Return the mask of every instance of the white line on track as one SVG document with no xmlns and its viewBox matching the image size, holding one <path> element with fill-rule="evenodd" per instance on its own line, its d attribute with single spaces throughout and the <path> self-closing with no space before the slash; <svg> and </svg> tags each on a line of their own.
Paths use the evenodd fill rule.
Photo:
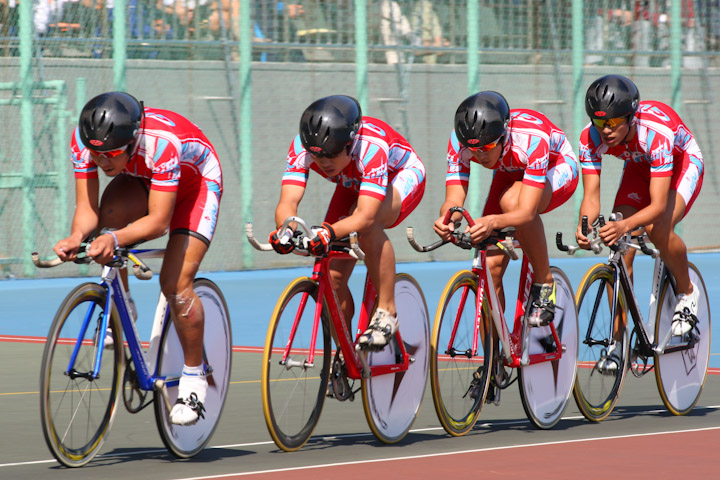
<svg viewBox="0 0 720 480">
<path fill-rule="evenodd" d="M 640 436 L 646 436 L 703 431 L 720 429 L 719 426 L 694 429 L 650 433 L 630 434 L 626 435 L 551 442 L 497 447 L 424 455 L 401 457 L 391 459 L 369 460 L 282 469 L 257 471 L 202 477 L 195 477 L 183 479 L 188 480 L 219 478 L 244 475 L 270 473 L 275 472 L 346 465 L 431 457 L 440 456 L 517 448 L 582 442 L 620 438 L 630 438 Z M 126 457 L 165 452 L 165 449 L 159 448 L 124 452 L 120 454 L 101 454 L 94 457 L 97 459 L 119 457 Z M 206 447 L 208 450 L 213 449 L 243 448 L 273 444 L 272 441 L 255 442 L 236 444 L 218 445 Z M 502 421 L 478 423 L 477 426 L 486 428 L 529 423 L 529 420 Z M 372 437 L 371 433 L 325 435 L 318 437 L 322 439 L 337 439 L 361 437 Z M 33 465 L 47 463 L 56 463 L 54 459 L 0 464 L 0 468 L 4 467 Z M 638 415 L 639 413 L 650 414 L 665 412 L 665 408 L 645 411 L 635 411 L 625 414 L 612 412 L 611 416 L 623 416 Z M 408 433 L 416 433 L 434 431 L 441 431 L 443 427 L 430 427 L 419 429 L 413 429 Z M 694 410 L 720 410 L 720 405 L 696 407 Z M 583 416 L 573 416 L 571 417 L 562 417 L 562 420 L 582 420 Z"/>
</svg>

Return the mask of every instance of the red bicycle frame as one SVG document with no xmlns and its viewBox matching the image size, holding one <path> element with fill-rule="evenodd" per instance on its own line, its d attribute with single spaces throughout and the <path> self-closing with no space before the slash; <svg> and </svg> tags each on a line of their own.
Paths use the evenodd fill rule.
<svg viewBox="0 0 720 480">
<path fill-rule="evenodd" d="M 523 320 L 533 278 L 533 272 L 527 256 L 523 256 L 513 329 L 511 332 L 506 322 L 504 313 L 500 306 L 491 277 L 486 268 L 486 258 L 487 254 L 485 249 L 479 249 L 473 262 L 472 272 L 476 275 L 478 282 L 476 301 L 476 315 L 474 328 L 473 349 L 473 356 L 478 350 L 478 340 L 481 328 L 483 303 L 486 297 L 494 321 L 495 329 L 503 346 L 504 356 L 504 363 L 507 367 L 516 368 L 521 366 L 560 359 L 562 355 L 562 348 L 556 348 L 556 352 L 528 354 L 526 361 L 522 345 L 523 333 Z M 449 351 L 454 344 L 457 327 L 468 296 L 468 288 L 462 294 L 459 308 L 448 346 Z M 551 333 L 556 347 L 561 345 L 554 323 L 550 322 Z"/>
<path fill-rule="evenodd" d="M 376 290 L 368 274 L 366 277 L 363 296 L 359 317 L 358 326 L 354 342 L 339 306 L 337 295 L 331 283 L 329 274 L 330 262 L 334 260 L 355 260 L 348 252 L 330 251 L 326 257 L 316 257 L 311 278 L 318 286 L 316 305 L 314 315 L 311 344 L 307 364 L 312 365 L 314 360 L 318 331 L 320 324 L 323 305 L 327 306 L 331 321 L 337 335 L 340 349 L 344 356 L 348 377 L 352 379 L 367 378 L 374 375 L 381 375 L 407 370 L 409 365 L 409 357 L 399 331 L 395 335 L 396 344 L 399 349 L 395 359 L 401 362 L 392 364 L 368 365 L 364 352 L 357 352 L 354 346 L 358 338 L 366 329 L 375 305 Z M 290 335 L 283 354 L 283 362 L 286 362 L 294 340 L 300 320 L 306 306 L 309 293 L 304 293 L 299 306 Z"/>
</svg>

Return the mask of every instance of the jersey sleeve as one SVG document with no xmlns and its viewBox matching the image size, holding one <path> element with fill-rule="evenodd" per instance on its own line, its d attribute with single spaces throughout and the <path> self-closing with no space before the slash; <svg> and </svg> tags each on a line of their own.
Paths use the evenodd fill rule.
<svg viewBox="0 0 720 480">
<path fill-rule="evenodd" d="M 150 189 L 155 191 L 176 192 L 179 186 L 181 171 L 180 155 L 181 149 L 180 141 L 176 136 L 168 134 L 164 132 L 151 132 L 146 137 L 144 144 L 145 146 L 146 164 L 148 159 L 152 165 Z"/>
<path fill-rule="evenodd" d="M 286 160 L 286 164 L 282 179 L 282 185 L 295 185 L 306 188 L 309 172 L 309 167 L 307 161 L 308 156 L 302 144 L 298 134 L 290 146 Z"/>
<path fill-rule="evenodd" d="M 545 185 L 549 161 L 549 142 L 538 136 L 533 136 L 528 137 L 528 144 L 525 150 L 527 157 L 527 165 L 523 177 L 523 184 L 532 186 L 543 189 Z"/>
<path fill-rule="evenodd" d="M 448 142 L 447 153 L 447 162 L 446 185 L 459 185 L 467 187 L 469 183 L 470 169 L 470 162 L 468 158 L 463 159 L 461 155 L 461 147 L 455 131 L 453 130 Z"/>
<path fill-rule="evenodd" d="M 74 174 L 76 179 L 98 178 L 98 169 L 96 164 L 90 160 L 90 156 L 88 150 L 83 145 L 79 136 L 79 129 L 76 127 L 71 139 L 71 160 L 73 164 Z"/>
<path fill-rule="evenodd" d="M 388 150 L 380 145 L 369 141 L 362 149 L 356 165 L 362 174 L 360 181 L 359 195 L 364 195 L 376 198 L 382 201 L 386 196 L 388 181 Z"/>
<path fill-rule="evenodd" d="M 602 144 L 598 131 L 589 123 L 581 132 L 579 150 L 579 158 L 581 169 L 583 175 L 600 175 L 601 171 L 601 162 L 602 156 L 598 151 L 598 146 Z"/>
<path fill-rule="evenodd" d="M 651 177 L 661 177 L 672 176 L 673 172 L 673 140 L 653 130 L 648 129 L 646 144 L 648 149 L 651 162 L 650 167 L 650 173 Z"/>
</svg>

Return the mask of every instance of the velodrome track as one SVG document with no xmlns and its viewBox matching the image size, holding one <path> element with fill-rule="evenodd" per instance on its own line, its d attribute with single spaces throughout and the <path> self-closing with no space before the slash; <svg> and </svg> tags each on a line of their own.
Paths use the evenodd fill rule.
<svg viewBox="0 0 720 480">
<path fill-rule="evenodd" d="M 81 470 L 60 467 L 46 448 L 39 421 L 38 392 L 40 360 L 45 336 L 55 311 L 66 293 L 85 279 L 21 280 L 0 280 L 0 358 L 3 368 L 0 387 L 1 479 L 126 478 L 149 479 L 235 477 L 299 479 L 324 477 L 363 478 L 390 474 L 394 478 L 440 478 L 452 475 L 486 476 L 490 478 L 639 478 L 640 474 L 662 479 L 691 474 L 699 478 L 714 478 L 720 470 L 720 374 L 720 328 L 715 318 L 708 379 L 697 407 L 686 417 L 668 415 L 658 394 L 653 373 L 639 379 L 629 376 L 613 416 L 596 425 L 583 420 L 572 399 L 562 421 L 551 431 L 536 430 L 526 419 L 515 384 L 503 392 L 501 405 L 486 405 L 475 429 L 463 438 L 450 438 L 439 426 L 428 387 L 421 411 L 409 435 L 397 445 L 384 445 L 375 440 L 366 424 L 360 398 L 351 403 L 328 400 L 312 440 L 297 453 L 283 453 L 272 443 L 263 420 L 259 386 L 261 349 L 270 312 L 280 292 L 293 277 L 308 274 L 309 268 L 266 271 L 206 273 L 225 293 L 232 318 L 234 351 L 232 381 L 222 420 L 208 448 L 189 461 L 177 461 L 164 449 L 156 428 L 152 407 L 132 416 L 121 407 L 102 453 Z M 469 261 L 399 265 L 398 270 L 411 273 L 422 284 L 432 318 L 443 285 L 453 272 L 469 266 Z M 720 311 L 720 253 L 689 255 L 703 274 L 709 294 L 712 313 Z M 156 278 L 149 282 L 131 281 L 131 287 L 140 312 L 138 328 L 144 340 L 148 336 L 158 287 Z M 552 259 L 551 263 L 565 269 L 575 289 L 588 267 L 604 258 Z M 639 257 L 636 267 L 636 290 L 646 315 L 651 260 Z M 515 296 L 519 262 L 512 262 L 505 280 L 508 299 Z M 365 269 L 358 266 L 351 288 L 358 294 Z"/>
</svg>

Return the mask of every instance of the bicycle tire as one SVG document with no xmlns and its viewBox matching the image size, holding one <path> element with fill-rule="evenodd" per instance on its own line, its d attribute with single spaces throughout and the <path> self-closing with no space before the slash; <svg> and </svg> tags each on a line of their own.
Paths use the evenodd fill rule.
<svg viewBox="0 0 720 480">
<path fill-rule="evenodd" d="M 447 433 L 453 436 L 462 436 L 471 430 L 478 419 L 488 391 L 494 346 L 491 331 L 491 318 L 487 302 L 483 302 L 480 337 L 477 341 L 477 352 L 472 352 L 475 339 L 475 326 L 477 302 L 477 277 L 473 272 L 466 270 L 455 273 L 448 281 L 440 297 L 436 311 L 431 339 L 430 382 L 433 400 L 438 419 Z M 475 391 L 474 398 L 470 393 L 471 383 Z M 455 336 L 451 345 L 451 337 L 454 330 Z"/>
<path fill-rule="evenodd" d="M 264 417 L 270 434 L 277 446 L 285 451 L 295 451 L 301 448 L 310 438 L 318 422 L 325 400 L 330 372 L 331 348 L 327 306 L 323 305 L 321 313 L 321 327 L 317 332 L 321 336 L 316 343 L 315 356 L 312 366 L 307 364 L 312 338 L 312 329 L 319 286 L 309 277 L 299 277 L 289 284 L 278 299 L 269 324 L 264 348 L 261 380 Z M 299 366 L 287 367 L 280 363 L 287 344 L 291 347 L 289 358 Z M 291 343 L 291 333 L 296 316 L 299 320 L 294 338 Z M 307 303 L 303 304 L 303 297 Z"/>
<path fill-rule="evenodd" d="M 587 271 L 578 289 L 576 300 L 581 331 L 586 332 L 579 347 L 577 376 L 573 392 L 576 403 L 583 416 L 590 421 L 597 422 L 604 420 L 613 410 L 620 396 L 627 372 L 629 359 L 628 305 L 623 288 L 618 293 L 618 303 L 617 310 L 621 316 L 621 321 L 615 321 L 612 317 L 613 269 L 606 264 L 597 264 Z M 618 337 L 623 337 L 620 362 L 616 369 L 598 368 L 612 339 Z"/>
<path fill-rule="evenodd" d="M 95 283 L 84 283 L 72 290 L 63 301 L 56 314 L 48 334 L 42 360 L 40 378 L 40 399 L 41 421 L 45 441 L 54 457 L 62 464 L 69 467 L 80 467 L 89 462 L 99 451 L 107 437 L 115 417 L 122 384 L 123 348 L 104 348 L 98 377 L 90 381 L 85 374 L 93 372 L 98 342 L 104 342 L 106 331 L 100 329 L 107 293 L 103 287 Z M 108 320 L 115 346 L 123 344 L 118 313 L 114 308 Z M 79 348 L 73 368 L 79 375 L 66 375 L 73 351 L 79 339 Z M 83 332 L 82 325 L 87 315 L 89 323 Z"/>
<path fill-rule="evenodd" d="M 706 377 L 709 360 L 711 340 L 711 322 L 709 301 L 704 281 L 697 267 L 689 262 L 689 269 L 690 279 L 700 290 L 697 330 L 699 331 L 699 340 L 692 349 L 678 351 L 655 356 L 655 373 L 657 386 L 663 402 L 667 409 L 674 415 L 685 415 L 693 409 L 701 395 Z M 671 325 L 676 302 L 675 296 L 667 276 L 660 290 L 661 294 L 658 299 L 657 317 L 655 323 L 655 338 L 656 342 L 663 340 Z"/>
<path fill-rule="evenodd" d="M 427 306 L 422 290 L 415 279 L 410 275 L 402 273 L 395 276 L 395 300 L 400 331 L 405 349 L 411 358 L 407 371 L 374 376 L 362 379 L 362 389 L 363 407 L 367 421 L 375 437 L 385 444 L 397 443 L 405 437 L 412 426 L 420 410 L 427 382 L 427 371 L 429 352 L 429 326 Z M 392 341 L 382 351 L 368 353 L 367 358 L 369 366 L 394 364 L 399 362 L 399 354 L 396 344 Z"/>
<path fill-rule="evenodd" d="M 572 285 L 563 271 L 556 267 L 550 267 L 556 286 L 556 303 L 554 323 L 558 336 L 564 350 L 560 359 L 532 364 L 521 367 L 519 373 L 519 384 L 522 403 L 529 420 L 537 427 L 543 429 L 551 428 L 557 424 L 565 410 L 571 395 L 576 376 L 578 353 L 578 317 Z M 532 327 L 529 332 L 530 338 L 529 344 L 530 354 L 547 352 L 550 344 L 554 345 L 551 339 L 549 344 L 547 339 L 551 334 L 550 327 Z"/>
<path fill-rule="evenodd" d="M 157 428 L 164 445 L 176 458 L 190 458 L 205 448 L 217 427 L 224 407 L 230 380 L 232 360 L 232 335 L 230 317 L 225 299 L 219 287 L 209 279 L 196 278 L 192 287 L 202 303 L 204 314 L 203 363 L 209 369 L 207 378 L 209 384 L 204 405 L 206 409 L 203 418 L 193 425 L 183 426 L 172 424 L 169 419 L 169 412 L 159 392 L 155 392 L 154 410 Z M 166 322 L 158 354 L 158 364 L 157 375 L 166 378 L 166 387 L 171 406 L 176 402 L 178 394 L 177 382 L 181 376 L 184 363 L 184 355 L 173 322 Z"/>
</svg>

